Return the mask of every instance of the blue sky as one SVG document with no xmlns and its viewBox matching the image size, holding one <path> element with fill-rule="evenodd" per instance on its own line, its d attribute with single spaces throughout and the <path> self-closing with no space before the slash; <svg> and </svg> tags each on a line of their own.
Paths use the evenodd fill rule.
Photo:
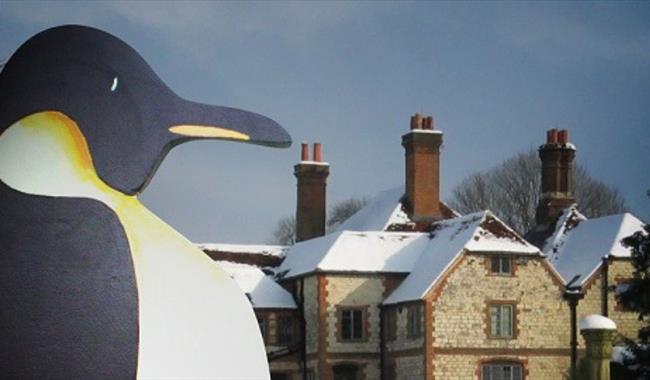
<svg viewBox="0 0 650 380">
<path fill-rule="evenodd" d="M 368 196 L 403 183 L 403 151 L 399 137 L 408 130 L 409 115 L 418 112 L 433 115 L 445 138 L 442 160 L 442 189 L 444 198 L 467 175 L 492 166 L 515 153 L 541 144 L 549 127 L 569 128 L 571 141 L 578 147 L 578 159 L 592 175 L 620 188 L 635 215 L 650 222 L 650 200 L 644 195 L 650 184 L 650 4 L 639 2 L 543 2 L 539 3 L 351 2 L 161 2 L 0 2 L 0 58 L 6 58 L 30 36 L 47 27 L 70 23 L 91 25 L 113 33 L 137 49 L 177 94 L 193 100 L 248 109 L 268 116 L 285 126 L 295 141 L 289 150 L 222 142 L 195 142 L 174 148 L 140 199 L 151 209 L 194 242 L 260 243 L 268 239 L 277 218 L 295 212 L 294 164 L 299 160 L 299 142 L 321 141 L 325 158 L 332 166 L 327 190 L 330 204 L 353 196 Z"/>
</svg>

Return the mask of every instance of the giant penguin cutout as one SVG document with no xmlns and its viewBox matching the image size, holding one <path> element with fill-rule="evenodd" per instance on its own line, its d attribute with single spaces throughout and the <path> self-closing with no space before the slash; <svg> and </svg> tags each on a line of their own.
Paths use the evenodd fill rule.
<svg viewBox="0 0 650 380">
<path fill-rule="evenodd" d="M 146 209 L 135 197 L 146 185 L 168 150 L 184 141 L 206 138 L 229 140 L 280 147 L 291 145 L 290 137 L 277 123 L 260 115 L 236 109 L 187 102 L 173 93 L 130 46 L 108 33 L 82 26 L 63 26 L 47 30 L 31 38 L 16 51 L 0 74 L 0 332 L 0 370 L 3 378 L 123 379 L 128 378 L 198 378 L 247 379 L 269 378 L 263 343 L 249 302 L 233 281 L 196 247 Z"/>
</svg>

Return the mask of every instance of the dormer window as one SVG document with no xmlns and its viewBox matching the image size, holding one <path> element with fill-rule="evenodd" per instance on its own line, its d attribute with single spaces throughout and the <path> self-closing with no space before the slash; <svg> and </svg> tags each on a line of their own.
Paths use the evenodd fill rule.
<svg viewBox="0 0 650 380">
<path fill-rule="evenodd" d="M 493 256 L 489 259 L 491 260 L 490 265 L 490 270 L 491 274 L 496 275 L 500 275 L 509 276 L 513 275 L 513 271 L 512 258 L 507 256 L 498 255 L 500 256 Z"/>
</svg>

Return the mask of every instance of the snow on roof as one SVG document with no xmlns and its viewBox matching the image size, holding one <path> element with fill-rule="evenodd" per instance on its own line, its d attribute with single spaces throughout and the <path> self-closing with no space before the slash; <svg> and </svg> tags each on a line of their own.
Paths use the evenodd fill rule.
<svg viewBox="0 0 650 380">
<path fill-rule="evenodd" d="M 473 252 L 527 254 L 539 254 L 539 250 L 521 237 L 497 218 L 490 211 L 484 211 L 453 219 L 441 221 L 435 224 L 428 243 L 415 265 L 412 272 L 389 296 L 383 303 L 392 304 L 421 299 L 435 284 L 443 274 L 465 250 Z"/>
<path fill-rule="evenodd" d="M 401 200 L 404 195 L 404 187 L 400 186 L 392 189 L 381 192 L 369 201 L 367 205 L 341 224 L 335 231 L 342 231 L 346 230 L 353 231 L 386 231 L 392 226 L 414 224 L 413 222 L 403 210 Z M 443 214 L 449 217 L 457 217 L 461 215 L 449 208 L 444 202 L 440 202 Z"/>
<path fill-rule="evenodd" d="M 420 299 L 458 255 L 464 250 L 475 252 L 530 254 L 539 254 L 539 250 L 527 242 L 488 211 L 484 211 L 466 216 L 434 223 L 432 233 L 369 231 L 341 231 L 318 238 L 299 243 L 289 249 L 285 259 L 276 272 L 286 278 L 294 277 L 318 271 L 333 272 L 377 272 L 410 273 L 403 282 L 384 303 L 395 303 L 409 300 Z"/>
<path fill-rule="evenodd" d="M 245 264 L 234 263 L 226 261 L 216 261 L 221 268 L 228 273 L 248 296 L 254 308 L 271 308 L 294 309 L 298 307 L 290 293 L 274 281 L 271 276 L 265 275 L 258 267 Z"/>
<path fill-rule="evenodd" d="M 600 315 L 593 314 L 585 317 L 580 320 L 579 325 L 579 330 L 602 329 L 611 330 L 615 330 L 616 326 L 615 322 L 610 319 Z"/>
<path fill-rule="evenodd" d="M 587 219 L 573 208 L 565 210 L 558 220 L 555 232 L 547 239 L 542 251 L 549 257 L 550 261 L 566 281 L 570 280 L 576 275 L 581 275 L 578 284 L 584 283 L 600 265 L 604 256 L 623 257 L 630 257 L 630 250 L 622 245 L 621 240 L 637 231 L 642 230 L 643 223 L 633 215 L 628 213 L 607 216 L 594 219 Z"/>
<path fill-rule="evenodd" d="M 283 257 L 288 249 L 288 246 L 274 245 L 259 245 L 237 244 L 209 243 L 195 243 L 199 248 L 203 250 L 248 254 L 257 254 L 274 256 L 279 257 Z"/>
<path fill-rule="evenodd" d="M 293 277 L 317 271 L 374 272 L 410 272 L 420 253 L 428 241 L 428 234 L 424 233 L 369 231 L 360 232 L 350 231 L 341 231 L 328 235 L 296 244 L 288 251 L 285 259 L 275 272 L 288 277 Z"/>
<path fill-rule="evenodd" d="M 405 222 L 410 221 L 404 213 L 400 214 L 401 210 L 401 204 L 400 200 L 405 192 L 403 186 L 389 190 L 380 193 L 369 201 L 368 204 L 340 225 L 337 231 L 342 231 L 346 230 L 355 231 L 383 231 L 389 225 L 398 221 Z"/>
</svg>

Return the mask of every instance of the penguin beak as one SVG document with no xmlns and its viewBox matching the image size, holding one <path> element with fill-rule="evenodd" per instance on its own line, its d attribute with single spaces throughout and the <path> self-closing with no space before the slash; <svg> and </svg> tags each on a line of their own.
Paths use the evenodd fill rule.
<svg viewBox="0 0 650 380">
<path fill-rule="evenodd" d="M 291 143 L 291 138 L 284 128 L 270 118 L 251 112 L 229 107 L 213 106 L 181 100 L 174 113 L 174 120 L 168 128 L 169 132 L 174 136 L 177 143 L 197 139 L 215 139 L 237 141 L 273 147 L 289 147 Z"/>
</svg>

